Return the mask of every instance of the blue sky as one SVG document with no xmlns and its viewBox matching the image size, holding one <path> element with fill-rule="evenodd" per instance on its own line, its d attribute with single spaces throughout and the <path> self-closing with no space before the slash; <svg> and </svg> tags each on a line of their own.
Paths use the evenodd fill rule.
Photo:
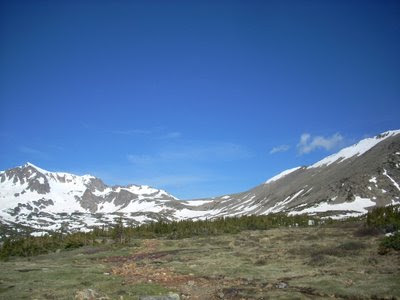
<svg viewBox="0 0 400 300">
<path fill-rule="evenodd" d="M 147 184 L 162 188 L 181 198 L 207 197 L 243 191 L 259 184 L 284 169 L 312 163 L 361 138 L 400 127 L 400 1 L 0 1 L 0 169 L 4 170 L 29 161 L 45 169 L 83 174 L 88 173 L 101 177 L 107 184 Z"/>
</svg>

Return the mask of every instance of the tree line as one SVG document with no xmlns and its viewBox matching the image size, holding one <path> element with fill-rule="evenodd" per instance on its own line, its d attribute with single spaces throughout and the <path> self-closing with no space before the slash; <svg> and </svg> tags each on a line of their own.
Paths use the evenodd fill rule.
<svg viewBox="0 0 400 300">
<path fill-rule="evenodd" d="M 363 217 L 341 220 L 323 219 L 306 215 L 296 215 L 290 216 L 284 213 L 279 213 L 262 216 L 249 215 L 251 216 L 228 217 L 209 220 L 196 220 L 164 221 L 154 222 L 137 226 L 126 226 L 123 219 L 119 218 L 115 224 L 107 226 L 95 227 L 89 232 L 66 233 L 61 230 L 37 237 L 29 236 L 10 236 L 5 239 L 0 249 L 0 258 L 5 259 L 11 256 L 30 256 L 52 252 L 77 248 L 87 245 L 111 244 L 128 244 L 136 239 L 153 238 L 178 239 L 202 236 L 212 236 L 224 234 L 234 234 L 246 230 L 266 230 L 279 227 L 301 227 L 342 222 L 364 222 L 366 227 L 382 228 L 394 230 L 400 230 L 400 206 L 377 207 Z"/>
</svg>

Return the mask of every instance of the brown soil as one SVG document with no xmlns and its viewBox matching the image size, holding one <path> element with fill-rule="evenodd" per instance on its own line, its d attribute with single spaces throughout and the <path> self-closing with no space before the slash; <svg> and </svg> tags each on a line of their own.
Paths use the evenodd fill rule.
<svg viewBox="0 0 400 300">
<path fill-rule="evenodd" d="M 267 299 L 268 297 L 264 298 L 267 292 L 276 289 L 285 289 L 298 292 L 310 298 L 321 297 L 337 298 L 333 295 L 327 295 L 318 293 L 313 289 L 293 286 L 289 286 L 288 282 L 293 278 L 285 277 L 276 282 L 267 283 L 256 280 L 250 280 L 242 278 L 227 278 L 223 276 L 205 277 L 207 276 L 196 276 L 193 274 L 179 274 L 168 268 L 141 263 L 142 260 L 149 260 L 150 262 L 164 257 L 168 255 L 175 255 L 176 253 L 190 249 L 180 249 L 169 251 L 156 251 L 158 246 L 157 241 L 149 240 L 144 242 L 144 250 L 129 256 L 119 256 L 109 257 L 105 260 L 115 264 L 111 271 L 112 274 L 124 277 L 124 284 L 151 283 L 156 283 L 179 292 L 183 299 L 202 299 L 206 300 L 221 299 Z"/>
</svg>

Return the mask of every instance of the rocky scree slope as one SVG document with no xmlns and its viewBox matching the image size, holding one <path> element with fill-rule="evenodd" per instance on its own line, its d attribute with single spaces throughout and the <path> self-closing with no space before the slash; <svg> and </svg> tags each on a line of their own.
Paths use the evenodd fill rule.
<svg viewBox="0 0 400 300">
<path fill-rule="evenodd" d="M 386 132 L 372 138 L 367 138 L 328 157 L 308 167 L 299 167 L 287 170 L 270 179 L 264 183 L 246 192 L 214 198 L 204 205 L 204 209 L 218 210 L 218 216 L 247 215 L 255 214 L 259 215 L 278 212 L 286 212 L 293 215 L 305 213 L 312 214 L 318 213 L 335 218 L 360 215 L 365 213 L 374 206 L 383 206 L 393 204 L 400 204 L 400 130 Z"/>
</svg>

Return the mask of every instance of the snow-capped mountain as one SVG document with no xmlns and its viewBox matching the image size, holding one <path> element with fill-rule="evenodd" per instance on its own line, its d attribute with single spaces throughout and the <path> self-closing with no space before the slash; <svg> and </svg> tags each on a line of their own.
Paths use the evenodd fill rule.
<svg viewBox="0 0 400 300">
<path fill-rule="evenodd" d="M 323 159 L 308 167 L 297 167 L 284 171 L 268 180 L 264 183 L 246 192 L 218 197 L 208 203 L 208 207 L 219 211 L 218 216 L 227 216 L 247 214 L 265 214 L 279 212 L 286 212 L 290 214 L 299 214 L 306 213 L 310 214 L 321 213 L 325 215 L 338 218 L 359 215 L 367 212 L 368 208 L 393 204 L 400 204 L 400 130 L 386 132 L 372 138 L 364 139 L 357 143 Z"/>
<path fill-rule="evenodd" d="M 46 171 L 30 163 L 0 173 L 0 221 L 8 223 L 16 223 L 37 228 L 48 229 L 58 229 L 61 222 L 68 222 L 71 229 L 81 229 L 91 225 L 100 225 L 112 221 L 119 216 L 129 215 L 132 222 L 139 223 L 148 220 L 171 219 L 178 208 L 185 205 L 176 198 L 162 190 L 143 185 L 114 186 L 110 187 L 106 185 L 99 179 L 90 175 L 79 176 L 67 173 Z"/>
<path fill-rule="evenodd" d="M 246 192 L 207 199 L 201 199 L 194 201 L 181 201 L 165 191 L 143 185 L 107 186 L 99 179 L 89 175 L 79 176 L 67 173 L 46 171 L 29 163 L 0 173 L 0 223 L 6 226 L 22 225 L 34 228 L 39 231 L 56 230 L 86 230 L 92 227 L 115 222 L 116 218 L 122 217 L 126 223 L 138 224 L 145 222 L 160 220 L 200 219 L 230 216 L 284 212 L 291 214 L 316 213 L 338 218 L 366 213 L 370 207 L 400 203 L 400 130 L 389 131 L 372 138 L 368 138 L 323 159 L 308 167 L 297 167 L 284 171 L 268 180 L 264 183 Z"/>
</svg>

